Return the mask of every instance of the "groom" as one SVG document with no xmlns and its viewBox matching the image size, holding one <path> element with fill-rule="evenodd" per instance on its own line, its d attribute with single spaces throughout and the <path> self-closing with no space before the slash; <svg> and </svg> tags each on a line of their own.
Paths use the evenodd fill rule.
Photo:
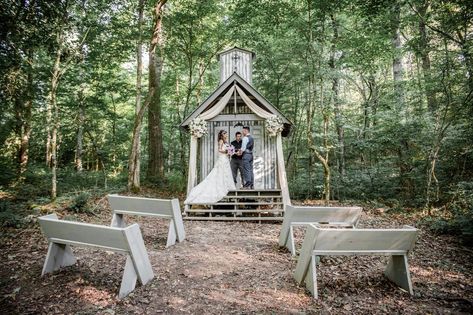
<svg viewBox="0 0 473 315">
<path fill-rule="evenodd" d="M 250 127 L 246 126 L 242 129 L 243 137 L 241 149 L 239 151 L 242 156 L 243 170 L 243 174 L 244 182 L 243 189 L 254 189 L 254 184 L 253 161 L 253 156 L 254 140 L 250 133 Z"/>
</svg>

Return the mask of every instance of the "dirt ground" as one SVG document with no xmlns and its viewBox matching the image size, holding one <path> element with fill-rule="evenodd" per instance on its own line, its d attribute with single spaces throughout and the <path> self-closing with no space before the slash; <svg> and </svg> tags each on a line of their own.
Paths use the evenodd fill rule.
<svg viewBox="0 0 473 315">
<path fill-rule="evenodd" d="M 314 301 L 305 289 L 297 286 L 293 278 L 296 262 L 287 251 L 278 248 L 278 235 L 281 225 L 264 223 L 214 222 L 184 221 L 188 238 L 183 242 L 166 249 L 167 221 L 154 219 L 131 217 L 127 221 L 140 223 L 155 275 L 154 279 L 145 286 L 138 285 L 134 292 L 122 300 L 116 299 L 125 262 L 125 255 L 87 249 L 73 248 L 79 263 L 40 278 L 42 266 L 47 250 L 47 243 L 37 224 L 33 224 L 27 229 L 2 229 L 0 240 L 0 314 L 206 314 L 301 314 L 354 314 L 399 313 L 410 314 L 427 313 L 442 314 L 446 313 L 465 314 L 473 312 L 473 250 L 459 245 L 453 237 L 435 236 L 422 229 L 414 250 L 409 257 L 410 268 L 414 291 L 413 297 L 388 281 L 382 274 L 387 258 L 370 256 L 323 258 L 318 274 L 320 300 Z M 392 227 L 415 223 L 415 218 L 383 214 L 378 216 L 364 212 L 360 226 Z M 92 216 L 81 215 L 80 220 L 95 223 L 109 224 L 110 212 L 102 211 L 100 215 Z M 297 240 L 301 240 L 304 231 L 296 230 Z"/>
</svg>

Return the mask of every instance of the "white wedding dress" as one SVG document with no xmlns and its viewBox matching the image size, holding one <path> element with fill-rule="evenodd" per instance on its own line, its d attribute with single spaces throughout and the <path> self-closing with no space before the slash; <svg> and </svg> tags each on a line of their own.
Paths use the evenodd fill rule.
<svg viewBox="0 0 473 315">
<path fill-rule="evenodd" d="M 218 156 L 213 168 L 204 180 L 192 189 L 184 203 L 187 204 L 198 204 L 215 203 L 217 202 L 227 195 L 228 191 L 236 189 L 233 179 L 230 163 L 229 156 L 225 153 L 218 152 Z"/>
</svg>

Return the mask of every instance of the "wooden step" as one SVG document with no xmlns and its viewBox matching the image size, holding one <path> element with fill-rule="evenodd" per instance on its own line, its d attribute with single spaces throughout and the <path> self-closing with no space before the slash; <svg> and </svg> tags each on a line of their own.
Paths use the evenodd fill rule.
<svg viewBox="0 0 473 315">
<path fill-rule="evenodd" d="M 185 211 L 188 213 L 252 213 L 256 214 L 261 213 L 283 213 L 282 209 L 231 209 L 193 209 Z"/>
<path fill-rule="evenodd" d="M 224 206 L 237 205 L 244 205 L 242 206 L 249 205 L 258 205 L 256 206 L 263 205 L 283 205 L 283 203 L 281 202 L 220 202 L 216 203 L 202 203 L 194 204 L 195 205 L 217 206 L 221 206 L 226 205 Z M 194 205 L 192 204 L 188 204 L 191 206 Z"/>
<path fill-rule="evenodd" d="M 278 190 L 237 190 L 235 191 L 230 191 L 229 190 L 228 195 L 260 195 L 275 194 L 280 195 L 282 191 Z"/>
<path fill-rule="evenodd" d="M 229 193 L 230 193 L 239 192 L 237 193 L 244 192 L 269 192 L 267 191 L 276 192 L 281 192 L 281 189 L 238 189 L 234 190 L 230 190 Z"/>
<path fill-rule="evenodd" d="M 217 217 L 199 216 L 187 216 L 182 218 L 185 220 L 189 220 L 212 221 L 282 221 L 283 217 L 274 216 L 262 217 L 229 217 L 221 216 Z"/>
<path fill-rule="evenodd" d="M 235 190 L 228 192 L 227 196 L 223 197 L 219 202 L 213 203 L 203 203 L 189 204 L 185 212 L 188 215 L 183 218 L 189 220 L 194 220 L 233 221 L 282 221 L 284 213 L 284 207 L 281 190 L 279 189 L 255 189 L 251 190 Z M 251 207 L 250 209 L 242 209 L 244 206 Z M 210 209 L 205 209 L 206 206 Z"/>
<path fill-rule="evenodd" d="M 281 199 L 283 197 L 280 195 L 264 195 L 256 196 L 258 195 L 252 196 L 248 195 L 247 197 L 246 195 L 244 196 L 239 195 L 237 196 L 232 195 L 230 196 L 228 195 L 222 198 L 227 199 L 259 199 L 268 198 L 266 199 L 273 198 L 277 198 Z"/>
</svg>

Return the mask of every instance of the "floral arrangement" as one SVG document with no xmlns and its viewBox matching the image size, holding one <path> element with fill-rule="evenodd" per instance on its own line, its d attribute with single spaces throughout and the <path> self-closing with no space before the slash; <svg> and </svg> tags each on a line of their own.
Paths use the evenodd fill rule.
<svg viewBox="0 0 473 315">
<path fill-rule="evenodd" d="M 236 153 L 235 147 L 232 145 L 226 144 L 226 147 L 227 155 L 232 156 Z"/>
<path fill-rule="evenodd" d="M 191 135 L 196 137 L 199 138 L 200 138 L 208 132 L 207 123 L 206 121 L 199 116 L 194 119 L 191 122 L 189 126 L 190 128 Z"/>
<path fill-rule="evenodd" d="M 272 116 L 266 119 L 266 129 L 268 132 L 270 136 L 275 136 L 284 129 L 283 121 L 282 120 L 279 116 L 275 115 Z"/>
</svg>

